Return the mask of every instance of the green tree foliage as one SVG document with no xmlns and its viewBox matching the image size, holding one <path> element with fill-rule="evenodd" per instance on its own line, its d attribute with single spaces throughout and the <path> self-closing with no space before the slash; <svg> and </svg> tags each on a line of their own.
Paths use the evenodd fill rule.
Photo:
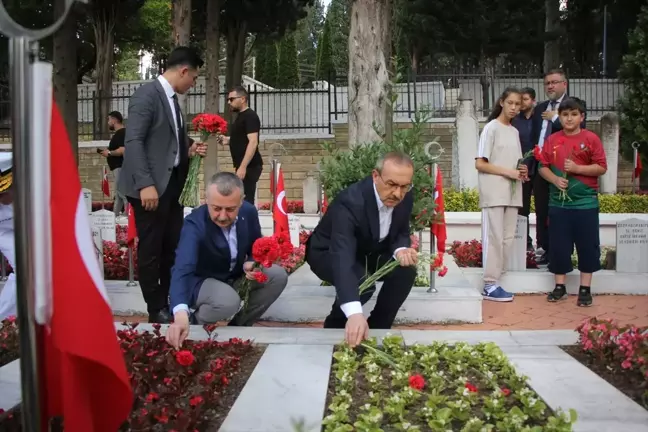
<svg viewBox="0 0 648 432">
<path fill-rule="evenodd" d="M 282 39 L 279 50 L 279 69 L 277 81 L 277 87 L 284 88 L 293 88 L 298 87 L 300 83 L 296 44 L 294 34 L 288 34 Z"/>
<path fill-rule="evenodd" d="M 333 57 L 333 61 L 335 68 L 345 78 L 348 74 L 349 65 L 348 42 L 350 26 L 351 0 L 331 0 L 326 15 L 326 20 L 330 22 L 331 28 L 331 41 Z"/>
<path fill-rule="evenodd" d="M 279 73 L 279 63 L 278 65 L 279 57 L 278 48 L 276 42 L 272 42 L 267 45 L 266 50 L 264 69 L 268 80 L 264 82 L 274 88 L 277 84 Z"/>
<path fill-rule="evenodd" d="M 298 22 L 295 32 L 295 38 L 298 55 L 298 60 L 302 74 L 302 81 L 310 81 L 315 78 L 313 66 L 316 65 L 318 57 L 318 40 L 322 32 L 324 25 L 324 7 L 321 0 L 315 0 L 314 4 L 306 8 L 307 16 Z"/>
<path fill-rule="evenodd" d="M 266 82 L 267 78 L 265 72 L 265 68 L 267 47 L 267 43 L 257 43 L 254 48 L 255 64 L 255 79 L 262 82 Z"/>
<path fill-rule="evenodd" d="M 624 56 L 623 61 L 619 74 L 625 86 L 624 97 L 620 100 L 621 120 L 621 152 L 627 159 L 632 160 L 633 151 L 631 145 L 635 141 L 641 143 L 640 152 L 643 161 L 647 160 L 648 152 L 648 4 L 642 8 L 637 20 L 636 28 L 629 32 L 628 36 L 629 44 L 629 52 Z"/>
<path fill-rule="evenodd" d="M 316 76 L 318 80 L 326 80 L 335 83 L 336 72 L 333 60 L 333 56 L 331 36 L 331 26 L 330 21 L 327 20 L 326 22 L 318 44 L 318 56 L 316 66 Z"/>
</svg>

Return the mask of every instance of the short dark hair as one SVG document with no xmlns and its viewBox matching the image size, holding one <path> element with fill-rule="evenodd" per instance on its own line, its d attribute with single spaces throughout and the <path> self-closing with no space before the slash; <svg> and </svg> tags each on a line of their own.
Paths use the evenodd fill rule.
<svg viewBox="0 0 648 432">
<path fill-rule="evenodd" d="M 248 93 L 246 89 L 243 86 L 239 85 L 238 86 L 234 86 L 230 91 L 231 92 L 235 92 L 238 96 L 245 97 L 247 100 L 248 98 Z"/>
<path fill-rule="evenodd" d="M 567 76 L 563 69 L 558 68 L 554 68 L 547 71 L 543 76 L 543 78 L 546 78 L 547 76 L 556 74 L 561 75 L 567 82 Z"/>
<path fill-rule="evenodd" d="M 190 68 L 197 69 L 203 67 L 204 63 L 197 50 L 191 47 L 182 46 L 178 46 L 171 52 L 168 58 L 167 63 L 167 68 L 171 68 L 179 66 L 186 66 Z"/>
<path fill-rule="evenodd" d="M 566 97 L 560 104 L 558 108 L 558 112 L 559 114 L 565 111 L 569 111 L 576 110 L 581 114 L 585 114 L 585 106 L 584 102 L 580 99 L 575 97 Z"/>
<path fill-rule="evenodd" d="M 108 117 L 111 117 L 118 121 L 119 123 L 123 123 L 123 118 L 122 114 L 118 111 L 113 111 L 108 114 Z"/>
<path fill-rule="evenodd" d="M 533 99 L 535 100 L 536 98 L 536 90 L 530 87 L 525 87 L 520 90 L 520 91 L 522 95 L 527 94 Z"/>
</svg>

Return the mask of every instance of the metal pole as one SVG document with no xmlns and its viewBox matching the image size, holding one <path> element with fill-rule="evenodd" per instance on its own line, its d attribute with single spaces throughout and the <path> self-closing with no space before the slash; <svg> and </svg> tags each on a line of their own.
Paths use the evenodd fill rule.
<svg viewBox="0 0 648 432">
<path fill-rule="evenodd" d="M 603 34 L 603 38 L 602 59 L 602 76 L 605 77 L 607 76 L 607 4 L 604 7 L 604 15 Z"/>
<path fill-rule="evenodd" d="M 271 172 L 272 178 L 271 187 L 271 191 L 272 202 L 270 206 L 270 210 L 271 214 L 272 214 L 277 198 L 277 192 L 278 174 L 279 170 L 278 165 L 279 163 L 277 159 L 272 159 L 272 168 Z M 274 233 L 276 228 L 276 224 L 273 217 L 273 231 Z"/>
<path fill-rule="evenodd" d="M 435 286 L 436 278 L 436 271 L 430 266 L 429 274 L 430 286 L 427 291 L 429 293 L 439 293 Z M 435 243 L 435 237 L 432 231 L 432 224 L 430 227 L 430 256 L 434 255 L 436 250 Z M 437 165 L 436 163 L 432 163 L 429 168 L 430 176 L 434 179 L 436 179 L 436 173 Z M 433 215 L 433 217 L 436 217 L 436 209 Z"/>
<path fill-rule="evenodd" d="M 29 117 L 31 109 L 29 101 L 31 96 L 29 40 L 25 37 L 15 37 L 10 40 L 10 54 L 12 117 L 13 168 L 15 179 L 14 211 L 16 264 L 17 306 L 17 316 L 19 328 L 22 405 L 22 417 L 24 431 L 35 432 L 40 431 L 41 419 L 39 392 L 39 378 L 38 345 L 35 318 L 35 286 L 37 269 L 34 264 L 35 255 L 32 246 L 35 242 L 34 234 L 33 203 L 38 202 L 47 206 L 47 202 L 33 200 L 33 193 L 31 157 L 32 147 L 30 139 Z"/>
<path fill-rule="evenodd" d="M 102 210 L 106 209 L 105 208 L 105 196 L 103 188 L 104 176 L 106 175 L 106 171 L 105 166 L 102 166 L 101 171 L 101 179 L 100 188 L 102 199 Z"/>
<path fill-rule="evenodd" d="M 134 280 L 134 272 L 133 253 L 133 249 L 129 245 L 128 250 L 129 272 L 129 280 L 127 284 L 127 286 L 136 286 L 137 284 Z"/>
<path fill-rule="evenodd" d="M 633 194 L 636 193 L 637 182 L 637 178 L 635 174 L 635 168 L 639 160 L 640 156 L 639 151 L 640 143 L 636 141 L 631 144 L 631 145 L 633 149 L 633 166 L 631 174 L 631 191 Z"/>
</svg>

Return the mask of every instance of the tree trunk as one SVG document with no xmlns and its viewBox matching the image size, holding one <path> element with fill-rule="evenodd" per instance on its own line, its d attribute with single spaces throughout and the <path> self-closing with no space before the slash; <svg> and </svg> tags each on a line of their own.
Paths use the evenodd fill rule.
<svg viewBox="0 0 648 432">
<path fill-rule="evenodd" d="M 220 72 L 219 62 L 220 52 L 220 33 L 219 29 L 220 15 L 220 0 L 207 0 L 206 48 L 206 113 L 220 114 L 220 82 L 219 78 Z M 209 140 L 207 154 L 204 160 L 204 178 L 206 182 L 215 174 L 219 171 L 218 157 L 219 145 L 215 140 Z"/>
<path fill-rule="evenodd" d="M 349 114 L 348 118 L 349 132 L 349 147 L 365 144 L 381 139 L 374 129 L 374 121 L 379 129 L 387 129 L 387 123 L 394 120 L 388 116 L 389 108 L 389 102 L 390 82 L 388 69 L 391 38 L 390 33 L 390 0 L 353 0 L 351 15 L 351 25 L 349 37 L 349 91 L 348 98 Z"/>
<path fill-rule="evenodd" d="M 559 8 L 560 4 L 560 0 L 545 0 L 545 33 L 551 38 L 544 43 L 544 59 L 543 64 L 545 73 L 551 69 L 560 67 L 560 48 L 558 38 L 558 33 L 560 29 L 560 13 Z"/>
<path fill-rule="evenodd" d="M 172 9 L 172 22 L 173 24 L 172 29 L 175 46 L 190 46 L 191 28 L 191 20 L 192 0 L 173 0 Z M 187 118 L 187 99 L 186 95 L 178 95 L 178 101 L 185 119 Z"/>
<path fill-rule="evenodd" d="M 71 10 L 64 23 L 53 36 L 53 82 L 54 96 L 65 123 L 73 153 L 78 165 L 78 123 L 76 67 L 77 63 L 76 41 L 77 35 L 77 23 L 75 11 Z M 61 16 L 65 10 L 65 0 L 54 0 L 54 16 Z"/>
<path fill-rule="evenodd" d="M 226 63 L 226 74 L 225 91 L 228 92 L 233 86 L 241 85 L 242 81 L 242 74 L 245 57 L 245 45 L 247 33 L 247 26 L 245 22 L 232 21 L 228 26 L 227 32 Z M 228 122 L 232 122 L 232 114 L 230 110 L 225 110 L 225 117 Z"/>
<path fill-rule="evenodd" d="M 112 96 L 112 70 L 114 59 L 114 32 L 115 18 L 111 9 L 104 15 L 93 18 L 93 25 L 95 38 L 96 56 L 95 70 L 96 78 L 96 88 L 93 113 L 94 125 L 95 139 L 99 139 L 104 140 L 109 138 L 109 134 L 106 119 L 110 111 Z"/>
</svg>

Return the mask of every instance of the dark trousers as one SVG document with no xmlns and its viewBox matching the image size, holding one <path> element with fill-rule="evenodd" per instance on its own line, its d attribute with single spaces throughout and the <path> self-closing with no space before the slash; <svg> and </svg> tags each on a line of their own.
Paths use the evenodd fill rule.
<svg viewBox="0 0 648 432">
<path fill-rule="evenodd" d="M 243 180 L 245 198 L 244 199 L 254 206 L 255 200 L 256 187 L 263 169 L 262 165 L 257 167 L 248 167 L 246 170 L 246 175 Z"/>
<path fill-rule="evenodd" d="M 522 191 L 523 203 L 522 207 L 518 209 L 518 214 L 527 218 L 527 247 L 532 247 L 533 245 L 532 239 L 530 235 L 529 226 L 530 226 L 529 221 L 531 198 L 533 187 L 533 178 L 530 181 L 522 183 Z"/>
<path fill-rule="evenodd" d="M 575 246 L 578 259 L 578 268 L 581 273 L 593 273 L 601 269 L 601 264 L 599 230 L 599 208 L 585 209 L 574 209 L 553 206 L 548 209 L 551 220 L 550 240 L 552 245 L 548 269 L 552 273 L 562 275 L 569 273 L 573 270 L 571 258 Z"/>
<path fill-rule="evenodd" d="M 549 230 L 549 220 L 548 215 L 549 205 L 549 184 L 538 172 L 533 179 L 533 193 L 535 200 L 536 228 L 536 239 L 538 247 L 542 247 L 544 251 L 548 252 L 550 247 Z"/>
<path fill-rule="evenodd" d="M 157 210 L 145 211 L 140 200 L 128 196 L 128 201 L 133 207 L 138 238 L 138 280 L 150 315 L 168 308 L 168 300 L 171 277 L 171 270 L 175 260 L 175 252 L 184 220 L 182 207 L 179 200 L 182 189 L 178 176 L 177 169 L 174 169 L 166 189 L 159 199 Z"/>
<path fill-rule="evenodd" d="M 369 327 L 373 329 L 390 329 L 400 308 L 408 296 L 416 279 L 416 267 L 398 267 L 382 279 L 383 284 L 377 299 L 376 304 L 368 319 Z M 312 271 L 321 279 L 328 282 L 333 280 L 330 264 L 333 261 L 327 252 L 310 250 L 308 261 Z M 353 271 L 360 286 L 368 270 L 379 268 L 393 256 L 389 253 L 383 253 L 367 257 L 367 263 L 356 262 L 353 267 Z M 324 322 L 324 328 L 345 328 L 347 319 L 340 307 L 339 298 L 336 298 L 331 311 Z M 375 285 L 360 296 L 360 302 L 364 305 L 373 295 L 376 289 Z"/>
</svg>

